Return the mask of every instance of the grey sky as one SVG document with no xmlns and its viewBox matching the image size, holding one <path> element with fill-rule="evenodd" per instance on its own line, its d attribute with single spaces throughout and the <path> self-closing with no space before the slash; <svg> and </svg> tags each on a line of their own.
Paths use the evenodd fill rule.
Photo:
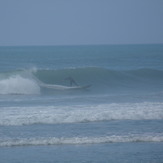
<svg viewBox="0 0 163 163">
<path fill-rule="evenodd" d="M 7 45 L 64 45 L 97 44 L 125 44 L 158 43 L 163 43 L 163 0 L 0 0 L 0 46 Z"/>
</svg>

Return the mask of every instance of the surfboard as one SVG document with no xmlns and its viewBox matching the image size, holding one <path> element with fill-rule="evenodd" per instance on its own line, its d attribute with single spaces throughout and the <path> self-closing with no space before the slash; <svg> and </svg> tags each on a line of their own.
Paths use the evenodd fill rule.
<svg viewBox="0 0 163 163">
<path fill-rule="evenodd" d="M 71 89 L 86 89 L 92 86 L 90 85 L 83 85 L 85 86 L 81 86 L 69 87 Z"/>
<path fill-rule="evenodd" d="M 77 86 L 67 86 L 59 85 L 45 84 L 43 84 L 43 83 L 39 85 L 42 87 L 56 90 L 73 90 L 86 89 L 90 87 L 91 87 L 91 85 Z"/>
</svg>

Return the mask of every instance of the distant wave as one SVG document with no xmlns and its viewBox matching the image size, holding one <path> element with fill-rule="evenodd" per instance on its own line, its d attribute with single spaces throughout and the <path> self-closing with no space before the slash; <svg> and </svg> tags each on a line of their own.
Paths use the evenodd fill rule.
<svg viewBox="0 0 163 163">
<path fill-rule="evenodd" d="M 163 134 L 159 133 L 161 134 L 150 135 L 152 134 L 137 134 L 119 135 L 115 135 L 100 137 L 63 137 L 59 138 L 55 137 L 43 138 L 26 138 L 8 139 L 0 140 L 0 147 L 22 146 L 29 146 L 48 145 L 75 145 L 92 144 L 111 143 L 121 143 L 136 142 L 134 143 L 143 142 L 163 142 Z"/>
<path fill-rule="evenodd" d="M 60 106 L 40 106 L 8 107 L 1 107 L 0 122 L 0 126 L 8 126 L 21 125 L 44 124 L 53 124 L 80 123 L 101 121 L 120 120 L 158 120 L 163 119 L 163 103 L 157 102 L 159 103 L 151 102 L 145 102 L 141 103 L 119 103 L 105 104 L 91 105 L 87 105 L 83 104 L 83 105 Z"/>
<path fill-rule="evenodd" d="M 145 69 L 119 71 L 96 67 L 87 67 L 83 68 L 75 68 L 67 69 L 47 70 L 43 69 L 39 70 L 35 69 L 9 72 L 0 72 L 0 94 L 41 94 L 41 87 L 40 82 L 48 84 L 67 86 L 69 85 L 68 81 L 64 80 L 66 77 L 70 76 L 74 78 L 79 85 L 85 85 L 90 84 L 93 86 L 93 90 L 98 91 L 106 91 L 126 89 L 139 90 L 143 90 L 141 89 L 147 90 L 158 89 L 163 89 L 163 70 Z"/>
</svg>

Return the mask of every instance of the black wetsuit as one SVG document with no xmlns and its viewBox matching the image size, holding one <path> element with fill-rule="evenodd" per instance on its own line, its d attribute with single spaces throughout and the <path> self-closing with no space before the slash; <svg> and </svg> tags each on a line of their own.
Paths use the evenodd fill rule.
<svg viewBox="0 0 163 163">
<path fill-rule="evenodd" d="M 71 77 L 67 77 L 66 79 L 65 77 L 65 80 L 69 80 L 70 82 L 70 86 L 74 85 L 73 84 L 77 86 L 78 86 L 78 85 L 75 80 Z"/>
</svg>

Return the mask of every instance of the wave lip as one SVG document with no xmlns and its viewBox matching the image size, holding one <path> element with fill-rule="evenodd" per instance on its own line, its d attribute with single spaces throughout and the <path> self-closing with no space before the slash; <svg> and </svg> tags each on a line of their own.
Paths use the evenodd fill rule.
<svg viewBox="0 0 163 163">
<path fill-rule="evenodd" d="M 145 134 L 141 135 L 137 134 L 130 134 L 128 135 L 115 135 L 99 137 L 72 137 L 68 138 L 64 137 L 59 138 L 55 137 L 43 138 L 20 138 L 16 139 L 0 140 L 0 147 L 19 146 L 37 146 L 42 145 L 40 146 L 51 145 L 78 145 L 89 144 L 93 144 L 112 143 L 121 143 L 140 142 L 163 142 L 163 136 L 162 134 L 152 135 Z"/>
</svg>

